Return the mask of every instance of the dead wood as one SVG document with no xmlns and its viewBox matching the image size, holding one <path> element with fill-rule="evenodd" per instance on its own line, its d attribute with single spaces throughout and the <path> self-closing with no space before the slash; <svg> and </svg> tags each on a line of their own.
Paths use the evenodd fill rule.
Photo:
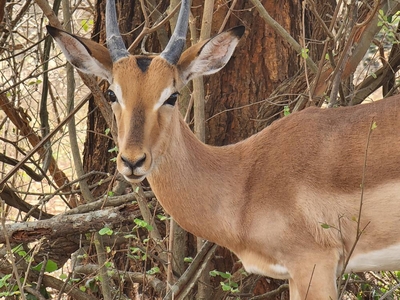
<svg viewBox="0 0 400 300">
<path fill-rule="evenodd" d="M 121 225 L 132 224 L 133 219 L 140 216 L 140 211 L 133 209 L 134 205 L 125 205 L 105 210 L 93 211 L 94 212 L 72 215 L 66 215 L 62 214 L 47 220 L 42 220 L 34 222 L 30 222 L 7 224 L 4 229 L 0 232 L 0 243 L 4 243 L 6 234 L 11 243 L 23 243 L 32 242 L 44 238 L 51 240 L 55 240 L 60 237 L 72 237 L 80 234 L 97 231 L 106 226 L 112 229 Z"/>
</svg>

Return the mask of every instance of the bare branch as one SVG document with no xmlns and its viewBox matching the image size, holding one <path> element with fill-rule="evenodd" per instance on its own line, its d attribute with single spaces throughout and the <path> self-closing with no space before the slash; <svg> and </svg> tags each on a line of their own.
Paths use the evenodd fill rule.
<svg viewBox="0 0 400 300">
<path fill-rule="evenodd" d="M 4 243 L 7 237 L 10 241 L 10 243 L 26 243 L 35 241 L 45 236 L 48 239 L 55 239 L 61 236 L 69 236 L 78 234 L 98 231 L 106 225 L 112 228 L 119 226 L 122 224 L 132 224 L 134 218 L 138 217 L 141 215 L 139 211 L 135 210 L 132 205 L 125 205 L 119 207 L 87 213 L 72 215 L 67 215 L 61 214 L 50 219 L 30 222 L 6 224 L 0 234 L 0 243 Z"/>
</svg>

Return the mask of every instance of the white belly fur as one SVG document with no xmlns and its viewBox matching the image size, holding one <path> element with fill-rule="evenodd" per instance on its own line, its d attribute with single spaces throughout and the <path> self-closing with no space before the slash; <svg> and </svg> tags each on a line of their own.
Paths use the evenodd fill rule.
<svg viewBox="0 0 400 300">
<path fill-rule="evenodd" d="M 278 279 L 288 279 L 289 275 L 288 271 L 284 266 L 275 264 L 268 265 L 266 268 L 261 269 L 257 266 L 249 264 L 246 264 L 242 262 L 244 267 L 246 271 L 246 272 L 270 277 Z"/>
<path fill-rule="evenodd" d="M 384 270 L 389 271 L 400 270 L 400 244 L 396 244 L 398 245 L 393 245 L 381 250 L 377 250 L 370 252 L 353 255 L 350 259 L 348 264 L 346 268 L 346 272 L 379 271 Z"/>
<path fill-rule="evenodd" d="M 346 268 L 346 273 L 353 272 L 376 271 L 391 271 L 400 270 L 400 244 L 395 244 L 384 249 L 372 251 L 364 253 L 353 254 Z M 257 257 L 256 255 L 248 254 L 241 257 L 242 264 L 247 272 L 279 279 L 290 279 L 289 271 L 285 266 L 278 264 L 267 263 L 262 257 Z"/>
<path fill-rule="evenodd" d="M 240 254 L 238 255 L 246 271 L 246 272 L 261 275 L 270 277 L 278 279 L 289 279 L 290 277 L 288 269 L 284 266 L 279 264 L 270 263 L 266 258 L 250 252 Z"/>
</svg>

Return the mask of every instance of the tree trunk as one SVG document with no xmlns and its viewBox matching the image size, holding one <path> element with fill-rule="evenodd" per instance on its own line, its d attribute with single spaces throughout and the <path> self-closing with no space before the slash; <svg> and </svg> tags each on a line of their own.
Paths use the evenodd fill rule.
<svg viewBox="0 0 400 300">
<path fill-rule="evenodd" d="M 206 137 L 207 143 L 215 145 L 224 145 L 239 141 L 257 132 L 257 113 L 261 103 L 256 103 L 263 100 L 280 84 L 285 80 L 295 75 L 299 68 L 299 59 L 294 50 L 271 28 L 267 27 L 257 11 L 249 1 L 237 1 L 232 14 L 224 28 L 226 29 L 243 24 L 246 28 L 246 33 L 228 65 L 218 73 L 210 77 L 205 78 L 206 100 Z M 301 20 L 301 1 L 271 1 L 263 0 L 263 4 L 272 17 L 286 29 L 292 36 L 297 37 L 300 33 L 299 25 Z M 212 36 L 218 32 L 228 12 L 230 3 L 222 5 L 219 1 L 216 5 L 212 29 Z M 197 8 L 193 10 L 193 15 L 201 15 L 200 1 L 194 1 L 193 6 Z"/>
</svg>

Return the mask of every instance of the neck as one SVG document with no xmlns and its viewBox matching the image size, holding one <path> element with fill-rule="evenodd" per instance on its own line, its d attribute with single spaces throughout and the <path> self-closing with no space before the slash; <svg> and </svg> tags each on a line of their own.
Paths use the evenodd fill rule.
<svg viewBox="0 0 400 300">
<path fill-rule="evenodd" d="M 233 157 L 237 157 L 234 153 L 238 151 L 236 144 L 226 147 L 213 147 L 204 144 L 196 138 L 181 118 L 171 139 L 169 148 L 157 164 L 151 175 L 147 178 L 157 198 L 165 209 L 183 228 L 200 237 L 213 241 L 217 241 L 221 245 L 232 249 L 236 248 L 240 238 L 240 230 L 238 230 L 240 204 L 236 203 L 241 197 L 241 192 L 237 184 L 242 180 L 234 177 L 241 176 L 246 172 L 239 172 L 239 161 L 232 162 Z"/>
</svg>

